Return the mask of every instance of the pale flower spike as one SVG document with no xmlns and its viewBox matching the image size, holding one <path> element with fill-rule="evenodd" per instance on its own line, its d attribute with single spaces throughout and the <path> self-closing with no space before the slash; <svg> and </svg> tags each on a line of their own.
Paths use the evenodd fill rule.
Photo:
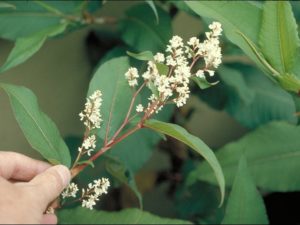
<svg viewBox="0 0 300 225">
<path fill-rule="evenodd" d="M 79 191 L 78 186 L 74 183 L 70 183 L 67 188 L 63 191 L 61 195 L 62 195 L 62 198 L 72 197 L 75 198 L 78 191 Z"/>
<path fill-rule="evenodd" d="M 99 201 L 99 197 L 104 194 L 107 194 L 107 191 L 110 186 L 110 183 L 108 179 L 106 178 L 102 178 L 97 180 L 96 181 L 95 179 L 93 183 L 89 183 L 88 186 L 88 188 L 86 190 L 82 189 L 82 198 L 81 196 L 82 202 L 82 207 L 84 207 L 92 210 L 96 204 L 97 201 Z"/>
<path fill-rule="evenodd" d="M 82 120 L 84 124 L 89 130 L 91 130 L 96 128 L 100 128 L 100 125 L 102 121 L 101 115 L 100 108 L 102 104 L 102 94 L 100 90 L 96 90 L 92 95 L 87 98 L 87 100 L 85 104 L 85 109 L 79 114 L 81 122 Z"/>
<path fill-rule="evenodd" d="M 173 36 L 166 48 L 166 55 L 160 52 L 155 55 L 153 61 L 148 61 L 147 71 L 141 75 L 147 85 L 151 90 L 156 89 L 157 93 L 150 96 L 147 108 L 145 109 L 140 105 L 136 106 L 136 111 L 139 112 L 145 111 L 145 115 L 149 116 L 154 113 L 158 113 L 167 102 L 173 102 L 179 107 L 185 105 L 190 95 L 189 83 L 191 77 L 195 76 L 201 79 L 205 79 L 205 73 L 210 76 L 214 76 L 216 68 L 220 65 L 222 56 L 221 51 L 219 37 L 222 32 L 221 24 L 218 22 L 214 22 L 209 25 L 210 32 L 205 32 L 207 39 L 202 42 L 197 38 L 192 36 L 185 45 L 182 38 L 178 36 Z M 137 79 L 139 76 L 136 68 L 131 67 L 126 73 L 125 76 L 131 87 L 138 85 Z M 192 74 L 191 70 L 195 63 L 201 58 L 203 59 L 205 66 Z M 169 67 L 168 74 L 161 74 L 157 66 L 158 63 L 164 63 Z"/>
</svg>

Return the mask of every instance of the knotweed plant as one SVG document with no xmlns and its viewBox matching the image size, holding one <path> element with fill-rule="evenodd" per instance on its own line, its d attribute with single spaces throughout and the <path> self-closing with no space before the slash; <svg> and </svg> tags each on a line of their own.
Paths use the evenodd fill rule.
<svg viewBox="0 0 300 225">
<path fill-rule="evenodd" d="M 219 37 L 222 31 L 221 24 L 217 22 L 213 22 L 209 27 L 210 31 L 205 33 L 207 38 L 202 43 L 197 37 L 192 37 L 185 44 L 180 36 L 173 36 L 166 48 L 165 53 L 157 52 L 147 63 L 147 68 L 145 72 L 140 71 L 134 67 L 129 68 L 124 77 L 133 91 L 133 95 L 123 122 L 115 133 L 109 139 L 109 125 L 107 128 L 104 142 L 102 147 L 96 151 L 97 141 L 97 134 L 103 123 L 110 119 L 101 117 L 101 106 L 103 101 L 101 90 L 97 90 L 86 99 L 85 108 L 79 115 L 81 120 L 86 128 L 82 144 L 78 149 L 78 155 L 71 169 L 72 176 L 73 178 L 85 168 L 115 145 L 127 137 L 145 126 L 146 122 L 154 115 L 160 112 L 166 104 L 175 104 L 178 108 L 185 105 L 190 95 L 190 83 L 191 79 L 206 79 L 207 76 L 214 76 L 215 70 L 221 64 L 221 51 Z M 73 182 L 66 188 L 62 194 L 62 204 L 68 204 L 68 199 L 75 198 L 71 203 L 80 201 L 82 206 L 92 210 L 102 195 L 107 193 L 111 182 L 106 178 L 101 178 L 90 183 L 87 188 L 81 188 L 81 195 L 77 185 Z M 151 94 L 146 105 L 137 102 L 137 97 L 145 87 L 151 90 Z M 135 126 L 127 129 L 131 121 L 137 118 L 139 118 Z"/>
</svg>

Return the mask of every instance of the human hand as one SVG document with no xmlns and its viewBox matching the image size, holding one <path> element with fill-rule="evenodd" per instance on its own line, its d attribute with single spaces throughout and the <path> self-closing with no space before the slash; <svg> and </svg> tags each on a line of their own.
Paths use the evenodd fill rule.
<svg viewBox="0 0 300 225">
<path fill-rule="evenodd" d="M 60 165 L 51 167 L 51 165 L 41 161 L 35 160 L 21 154 L 10 152 L 0 152 L 0 224 L 57 224 L 57 217 L 53 214 L 44 214 L 47 207 L 62 191 L 68 184 L 70 180 L 70 173 L 67 167 Z"/>
</svg>

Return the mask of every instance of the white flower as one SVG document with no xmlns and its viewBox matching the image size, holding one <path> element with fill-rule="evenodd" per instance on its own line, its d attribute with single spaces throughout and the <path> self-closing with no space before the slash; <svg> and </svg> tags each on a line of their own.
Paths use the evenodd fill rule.
<svg viewBox="0 0 300 225">
<path fill-rule="evenodd" d="M 206 70 L 206 72 L 208 72 L 210 76 L 214 76 L 215 71 L 211 70 Z"/>
<path fill-rule="evenodd" d="M 96 148 L 96 136 L 94 135 L 91 136 L 85 139 L 82 145 L 85 149 L 94 148 Z"/>
<path fill-rule="evenodd" d="M 82 189 L 82 207 L 84 207 L 92 210 L 94 206 L 95 206 L 97 201 L 99 201 L 99 197 L 104 194 L 107 194 L 107 191 L 110 186 L 110 183 L 108 179 L 106 178 L 102 178 L 97 180 L 96 181 L 95 179 L 93 183 L 89 183 L 88 186 L 87 190 Z"/>
<path fill-rule="evenodd" d="M 177 36 L 173 36 L 171 40 L 169 42 L 171 46 L 171 48 L 175 49 L 181 47 L 183 47 L 183 42 L 181 37 Z"/>
<path fill-rule="evenodd" d="M 165 58 L 164 54 L 160 53 L 158 53 L 154 56 L 154 60 L 159 63 L 164 63 L 165 59 Z"/>
<path fill-rule="evenodd" d="M 173 57 L 169 55 L 169 56 L 166 57 L 166 62 L 167 60 L 166 65 L 171 66 L 176 66 L 176 62 Z"/>
<path fill-rule="evenodd" d="M 192 39 L 191 37 L 187 43 L 189 45 L 193 48 L 198 48 L 200 43 L 199 39 L 195 37 L 192 37 Z"/>
<path fill-rule="evenodd" d="M 200 71 L 199 69 L 196 73 L 196 76 L 200 78 L 205 78 L 204 73 L 204 71 L 200 69 Z"/>
<path fill-rule="evenodd" d="M 207 39 L 202 42 L 197 38 L 195 37 L 190 38 L 185 45 L 181 37 L 177 36 L 173 36 L 166 48 L 166 55 L 159 52 L 154 57 L 154 61 L 148 61 L 147 69 L 142 76 L 146 85 L 153 93 L 148 99 L 149 101 L 145 110 L 141 104 L 135 107 L 137 112 L 145 112 L 145 115 L 149 117 L 154 113 L 160 112 L 164 105 L 170 102 L 174 102 L 179 107 L 183 106 L 187 101 L 190 95 L 189 83 L 192 76 L 195 76 L 201 78 L 205 78 L 204 72 L 208 72 L 209 76 L 213 76 L 215 72 L 214 69 L 220 65 L 222 56 L 221 51 L 219 37 L 222 31 L 221 24 L 217 22 L 213 22 L 209 27 L 210 31 L 206 33 Z M 137 81 L 138 75 L 138 71 L 134 68 L 130 68 L 128 72 L 125 75 L 129 82 L 130 86 L 138 85 Z M 191 75 L 191 70 L 198 59 L 203 60 L 205 65 L 200 69 L 198 69 L 195 75 Z M 158 71 L 157 63 L 163 63 L 168 67 L 160 67 Z"/>
<path fill-rule="evenodd" d="M 213 23 L 209 25 L 209 30 L 210 28 L 213 32 L 213 36 L 220 36 L 222 31 L 221 24 L 218 22 L 213 22 Z"/>
<path fill-rule="evenodd" d="M 81 122 L 82 121 L 84 121 L 84 125 L 90 129 L 90 130 L 96 128 L 100 128 L 100 125 L 102 121 L 100 110 L 100 108 L 102 104 L 102 95 L 101 91 L 97 90 L 92 94 L 92 95 L 88 97 L 86 102 L 85 105 L 85 109 L 81 112 L 79 114 Z"/>
<path fill-rule="evenodd" d="M 144 110 L 144 106 L 143 108 L 142 104 L 140 104 L 136 106 L 136 111 L 139 112 L 143 112 Z"/>
<path fill-rule="evenodd" d="M 128 80 L 129 86 L 133 87 L 137 85 L 138 85 L 138 83 L 137 78 L 139 77 L 137 68 L 133 67 L 132 67 L 130 68 L 129 68 L 127 72 L 125 74 L 126 79 Z"/>
<path fill-rule="evenodd" d="M 63 198 L 72 197 L 74 197 L 75 198 L 78 191 L 79 190 L 77 185 L 74 183 L 70 183 L 67 188 L 63 191 L 61 195 L 62 195 Z"/>
</svg>

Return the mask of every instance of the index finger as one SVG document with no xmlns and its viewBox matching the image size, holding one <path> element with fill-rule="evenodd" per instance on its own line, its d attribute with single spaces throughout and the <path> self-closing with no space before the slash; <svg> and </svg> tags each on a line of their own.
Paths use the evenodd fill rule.
<svg viewBox="0 0 300 225">
<path fill-rule="evenodd" d="M 38 174 L 44 171 L 50 167 L 51 165 L 47 163 L 37 160 L 31 158 L 21 154 L 13 152 L 0 151 L 0 176 L 6 179 L 12 179 L 22 181 L 28 181 L 35 177 Z"/>
</svg>

